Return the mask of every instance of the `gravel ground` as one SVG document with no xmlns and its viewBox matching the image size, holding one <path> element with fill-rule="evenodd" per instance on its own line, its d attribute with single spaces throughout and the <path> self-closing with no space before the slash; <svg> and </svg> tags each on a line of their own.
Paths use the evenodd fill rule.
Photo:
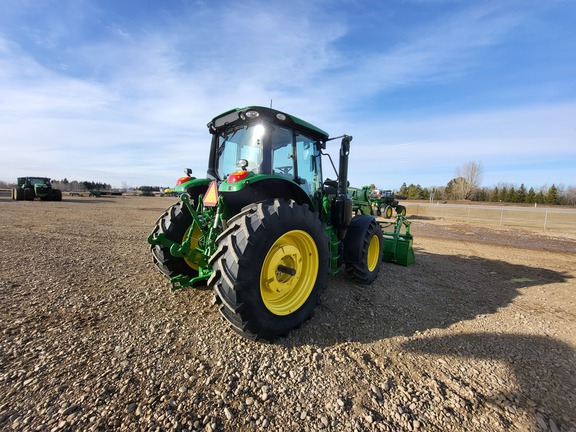
<svg viewBox="0 0 576 432">
<path fill-rule="evenodd" d="M 174 198 L 116 197 L 65 197 L 62 202 L 16 202 L 1 198 L 0 275 L 0 430 L 137 430 L 410 431 L 576 431 L 576 235 L 488 228 L 413 219 L 417 263 L 408 268 L 385 263 L 374 285 L 362 287 L 341 274 L 332 277 L 313 318 L 300 329 L 273 344 L 249 342 L 230 331 L 220 317 L 209 289 L 194 289 L 171 292 L 167 281 L 152 265 L 146 239 L 156 219 Z"/>
</svg>

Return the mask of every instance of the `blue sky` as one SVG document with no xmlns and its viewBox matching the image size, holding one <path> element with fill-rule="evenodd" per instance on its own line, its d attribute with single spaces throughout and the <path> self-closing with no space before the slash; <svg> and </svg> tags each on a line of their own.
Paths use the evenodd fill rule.
<svg viewBox="0 0 576 432">
<path fill-rule="evenodd" d="M 502 183 L 531 186 L 576 185 L 576 2 L 571 0 L 374 0 L 212 1 L 178 0 L 0 0 L 0 180 L 14 181 L 17 176 L 35 175 L 110 183 L 114 186 L 173 185 L 186 166 L 202 177 L 205 173 L 210 136 L 205 125 L 214 116 L 233 107 L 264 105 L 294 114 L 335 135 L 353 134 L 349 179 L 354 187 L 374 183 L 379 187 L 397 189 L 404 182 L 429 187 L 446 185 L 462 165 L 472 161 L 482 164 L 484 186 Z"/>
</svg>

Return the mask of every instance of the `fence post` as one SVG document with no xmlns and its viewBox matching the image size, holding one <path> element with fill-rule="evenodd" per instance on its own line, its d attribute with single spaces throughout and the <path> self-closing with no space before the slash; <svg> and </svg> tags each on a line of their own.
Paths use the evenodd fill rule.
<svg viewBox="0 0 576 432">
<path fill-rule="evenodd" d="M 467 223 L 469 223 L 470 217 L 471 206 L 468 206 L 467 221 Z"/>
<path fill-rule="evenodd" d="M 504 207 L 503 209 L 502 207 L 500 221 L 500 226 L 502 226 L 503 222 Z"/>
<path fill-rule="evenodd" d="M 546 230 L 547 226 L 547 219 L 548 213 L 548 209 L 546 209 L 545 213 L 544 226 L 544 230 Z"/>
</svg>

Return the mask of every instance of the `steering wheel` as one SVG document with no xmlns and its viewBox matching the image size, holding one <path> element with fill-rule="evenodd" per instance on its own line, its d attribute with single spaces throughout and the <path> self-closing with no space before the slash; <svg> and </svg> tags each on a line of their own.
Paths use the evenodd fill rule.
<svg viewBox="0 0 576 432">
<path fill-rule="evenodd" d="M 275 167 L 274 169 L 279 171 L 283 174 L 289 174 L 293 167 L 291 166 L 283 166 L 279 167 Z"/>
</svg>

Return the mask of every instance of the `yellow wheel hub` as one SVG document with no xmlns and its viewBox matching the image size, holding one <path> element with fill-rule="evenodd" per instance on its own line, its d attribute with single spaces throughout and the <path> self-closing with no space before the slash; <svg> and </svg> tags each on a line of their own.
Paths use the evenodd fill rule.
<svg viewBox="0 0 576 432">
<path fill-rule="evenodd" d="M 367 267 L 370 272 L 374 271 L 378 264 L 379 258 L 380 244 L 380 240 L 378 236 L 374 235 L 371 239 L 368 247 L 367 260 Z"/>
<path fill-rule="evenodd" d="M 202 232 L 198 225 L 193 224 L 193 230 L 192 235 L 190 241 L 190 250 L 192 251 L 199 246 L 200 237 L 202 236 Z M 184 260 L 188 265 L 190 267 L 197 271 L 199 267 L 198 263 L 186 257 L 185 256 Z M 191 228 L 188 228 L 185 233 L 182 240 L 183 243 L 186 239 Z"/>
<path fill-rule="evenodd" d="M 319 264 L 318 250 L 314 241 L 309 234 L 301 230 L 292 230 L 279 237 L 269 250 L 264 260 L 260 276 L 260 289 L 262 300 L 269 311 L 276 315 L 288 315 L 299 309 L 309 297 L 315 285 Z"/>
</svg>

